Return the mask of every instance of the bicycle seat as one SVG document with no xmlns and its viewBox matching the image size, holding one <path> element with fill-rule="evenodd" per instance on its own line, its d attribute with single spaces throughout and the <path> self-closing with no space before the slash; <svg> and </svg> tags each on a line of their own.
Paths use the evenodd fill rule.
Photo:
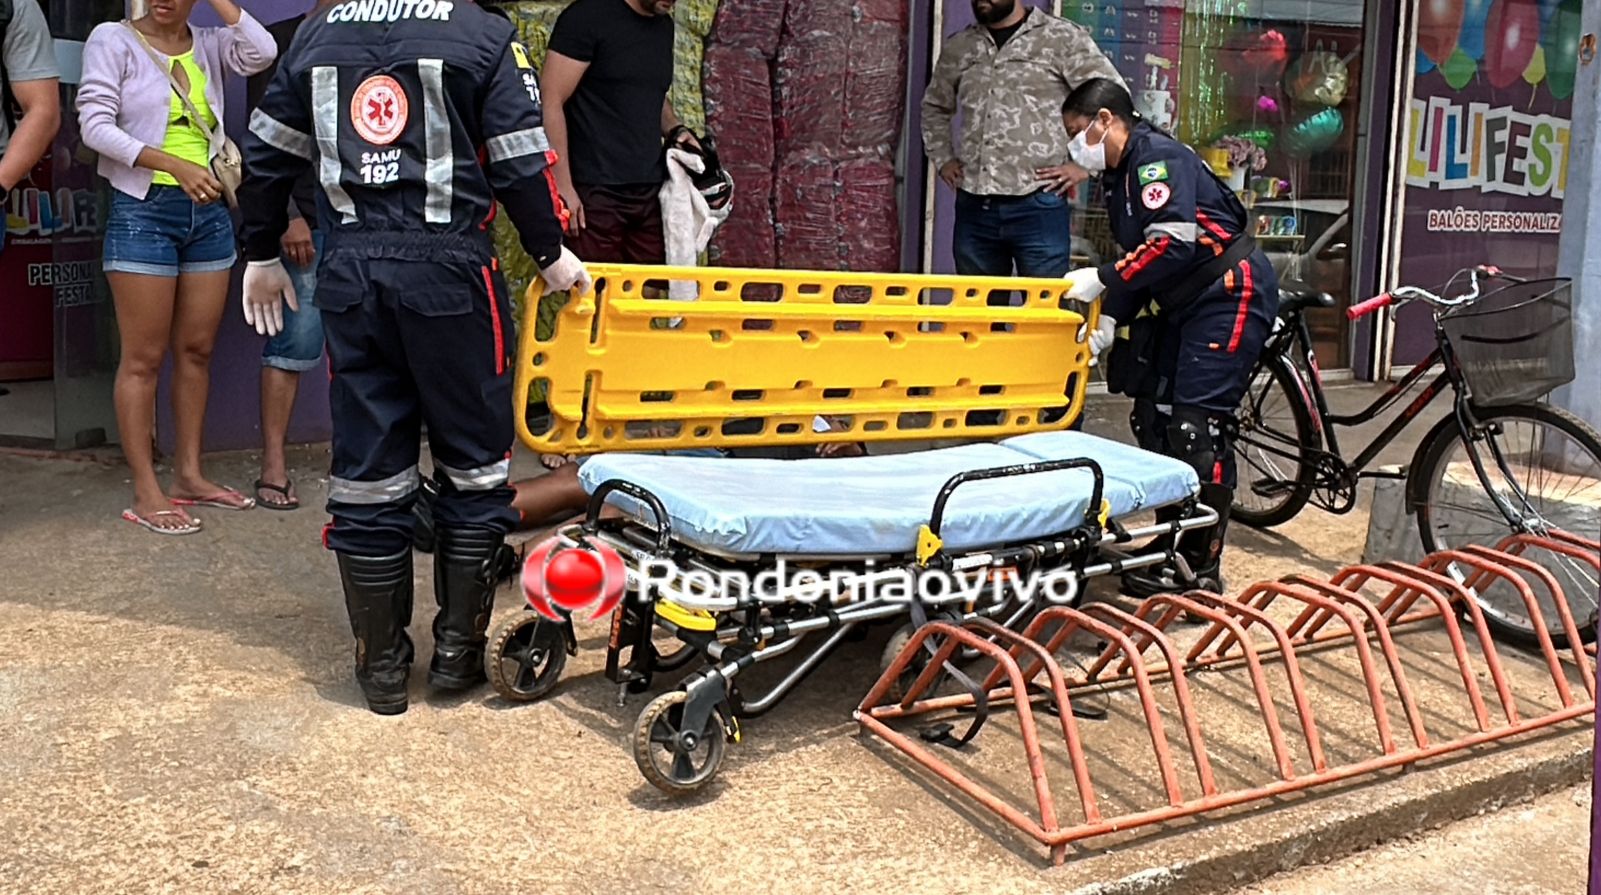
<svg viewBox="0 0 1601 895">
<path fill-rule="evenodd" d="M 1280 314 L 1285 316 L 1302 312 L 1309 308 L 1333 308 L 1337 303 L 1333 296 L 1325 292 L 1314 290 L 1301 284 L 1280 286 Z"/>
</svg>

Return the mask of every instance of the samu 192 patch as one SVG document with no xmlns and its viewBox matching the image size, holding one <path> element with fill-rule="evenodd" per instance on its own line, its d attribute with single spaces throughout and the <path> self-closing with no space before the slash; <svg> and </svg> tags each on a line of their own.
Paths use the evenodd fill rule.
<svg viewBox="0 0 1601 895">
<path fill-rule="evenodd" d="M 1165 181 L 1169 179 L 1169 172 L 1165 162 L 1155 162 L 1140 167 L 1138 171 L 1139 182 L 1141 186 L 1160 181 Z"/>
<path fill-rule="evenodd" d="M 1142 190 L 1141 195 L 1142 203 L 1146 209 L 1154 211 L 1163 208 L 1171 199 L 1172 191 L 1167 183 L 1158 181 L 1147 184 Z"/>
</svg>

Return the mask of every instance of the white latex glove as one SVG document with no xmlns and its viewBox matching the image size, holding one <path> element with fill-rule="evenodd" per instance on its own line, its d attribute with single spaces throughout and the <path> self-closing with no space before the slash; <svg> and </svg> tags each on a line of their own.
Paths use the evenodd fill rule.
<svg viewBox="0 0 1601 895">
<path fill-rule="evenodd" d="M 556 260 L 541 270 L 541 276 L 545 285 L 544 294 L 562 291 L 574 290 L 579 294 L 584 294 L 590 291 L 593 285 L 592 278 L 581 260 L 564 246 Z"/>
<path fill-rule="evenodd" d="M 1069 290 L 1064 297 L 1069 300 L 1084 302 L 1092 301 L 1099 297 L 1105 288 L 1100 279 L 1098 269 L 1093 267 L 1085 267 L 1070 272 L 1063 277 L 1069 283 Z"/>
<path fill-rule="evenodd" d="M 1097 328 L 1089 334 L 1089 342 L 1093 357 L 1097 358 L 1113 344 L 1118 324 L 1116 320 L 1102 313 L 1099 318 Z"/>
<path fill-rule="evenodd" d="M 270 261 L 249 261 L 243 278 L 242 307 L 246 322 L 255 328 L 258 334 L 271 337 L 284 329 L 282 301 L 286 300 L 291 309 L 299 311 L 297 298 L 292 280 L 278 258 Z"/>
</svg>

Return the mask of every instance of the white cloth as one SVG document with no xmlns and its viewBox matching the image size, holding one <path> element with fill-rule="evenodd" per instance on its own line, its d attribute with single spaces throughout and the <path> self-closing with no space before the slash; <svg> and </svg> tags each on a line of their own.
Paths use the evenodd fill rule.
<svg viewBox="0 0 1601 895">
<path fill-rule="evenodd" d="M 728 216 L 732 207 L 731 201 L 719 209 L 712 209 L 691 178 L 704 172 L 704 159 L 693 153 L 672 147 L 667 152 L 668 177 L 659 194 L 662 205 L 666 264 L 670 266 L 693 267 L 698 264 L 700 253 L 705 250 L 715 230 Z M 690 301 L 698 298 L 695 283 L 686 281 L 671 281 L 669 287 L 669 297 L 676 301 Z"/>
</svg>

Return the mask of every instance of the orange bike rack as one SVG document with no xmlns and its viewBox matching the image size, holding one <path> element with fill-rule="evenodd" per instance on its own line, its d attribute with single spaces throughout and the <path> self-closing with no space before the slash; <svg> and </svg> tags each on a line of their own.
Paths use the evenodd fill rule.
<svg viewBox="0 0 1601 895">
<path fill-rule="evenodd" d="M 1052 863 L 1064 863 L 1070 843 L 1271 798 L 1445 755 L 1577 719 L 1596 710 L 1592 651 L 1584 648 L 1561 587 L 1550 573 L 1524 555 L 1533 548 L 1583 560 L 1601 572 L 1601 543 L 1557 531 L 1548 536 L 1518 535 L 1493 548 L 1473 547 L 1433 554 L 1417 565 L 1392 562 L 1347 567 L 1325 582 L 1301 575 L 1255 585 L 1233 599 L 1199 591 L 1146 599 L 1133 614 L 1106 604 L 1044 608 L 1021 634 L 984 619 L 921 626 L 854 712 L 859 724 L 1049 849 Z M 1015 708 L 1037 808 L 1033 815 L 936 754 L 938 748 L 893 726 L 917 716 L 975 708 L 975 693 L 930 696 L 957 650 L 973 651 L 995 664 L 977 688 L 987 693 L 987 706 Z M 1107 817 L 1090 772 L 1084 735 L 1072 710 L 1074 695 L 1110 684 L 1135 688 L 1166 803 Z M 1190 689 L 1197 673 L 1245 666 L 1272 755 L 1275 780 L 1231 789 L 1220 788 L 1205 742 L 1204 725 Z M 1307 655 L 1324 645 L 1353 647 L 1373 721 L 1369 756 L 1339 763 L 1329 760 L 1302 671 Z M 1513 585 L 1528 607 L 1560 707 L 1531 718 L 1520 713 L 1509 676 L 1472 591 L 1476 584 L 1499 578 Z M 1470 732 L 1440 741 L 1430 736 L 1395 642 L 1395 630 L 1424 623 L 1444 629 L 1472 719 Z M 1039 720 L 1040 702 L 1058 720 L 1083 820 L 1064 826 L 1051 791 Z M 1263 663 L 1276 656 L 1282 663 L 1308 768 L 1297 768 Z M 1187 792 L 1173 755 L 1156 695 L 1170 689 L 1199 790 Z M 1086 670 L 1070 677 L 1056 657 L 1058 650 L 1080 629 L 1106 643 Z M 1547 632 L 1536 587 L 1550 594 L 1570 649 L 1560 652 Z M 1464 626 L 1471 627 L 1501 711 L 1492 713 L 1474 668 Z M 1182 649 L 1167 629 L 1185 613 L 1208 626 L 1191 646 Z M 892 687 L 931 646 L 933 655 L 900 699 L 891 699 Z M 1405 726 L 1404 739 L 1393 730 L 1388 696 L 1396 697 Z M 1281 600 L 1294 613 L 1286 624 L 1268 613 Z M 1569 683 L 1563 652 L 1585 686 L 1579 693 Z M 1391 590 L 1376 602 L 1359 592 L 1368 585 Z M 1466 582 L 1445 572 L 1469 569 Z"/>
</svg>

